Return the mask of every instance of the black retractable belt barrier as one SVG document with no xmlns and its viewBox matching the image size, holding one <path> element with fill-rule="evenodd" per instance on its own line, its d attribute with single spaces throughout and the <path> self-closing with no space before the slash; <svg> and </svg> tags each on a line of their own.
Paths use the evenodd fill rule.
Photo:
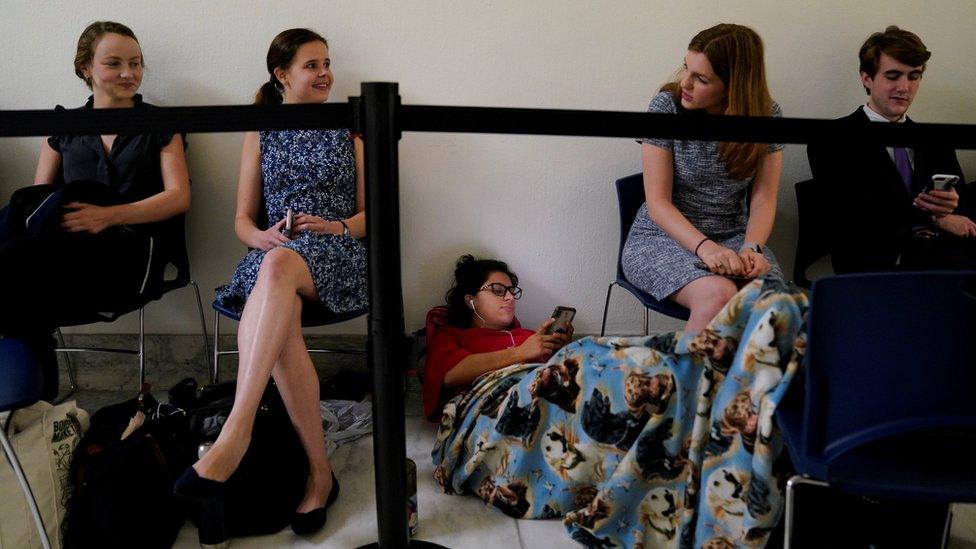
<svg viewBox="0 0 976 549">
<path fill-rule="evenodd" d="M 398 109 L 396 135 L 403 131 L 521 134 L 603 137 L 658 137 L 675 139 L 786 143 L 808 143 L 812 141 L 874 141 L 888 145 L 937 144 L 959 149 L 976 149 L 976 126 L 968 124 L 848 124 L 841 120 L 728 116 L 687 116 L 674 114 L 573 110 L 405 105 Z M 147 129 L 158 132 L 210 133 L 268 130 L 342 128 L 360 129 L 359 98 L 351 97 L 349 103 L 305 105 L 250 106 L 155 107 L 151 109 L 89 109 L 0 111 L 0 137 L 19 137 L 51 135 L 145 133 Z"/>
<path fill-rule="evenodd" d="M 193 133 L 232 132 L 266 130 L 311 129 L 330 129 L 354 127 L 355 117 L 347 103 L 325 104 L 277 105 L 174 107 L 157 107 L 142 109 L 78 109 L 54 110 L 0 111 L 0 137 L 14 137 L 83 134 L 133 134 L 146 133 L 148 129 L 154 132 Z"/>
<path fill-rule="evenodd" d="M 368 243 L 369 299 L 369 329 L 368 358 L 374 381 L 373 409 L 374 425 L 374 447 L 378 532 L 378 543 L 363 547 L 441 547 L 435 544 L 418 540 L 410 540 L 406 510 L 407 494 L 404 406 L 404 377 L 406 353 L 402 291 L 399 222 L 398 157 L 399 132 L 397 126 L 400 101 L 397 83 L 362 83 L 360 130 L 364 136 Z"/>
<path fill-rule="evenodd" d="M 402 131 L 496 133 L 604 137 L 662 137 L 675 139 L 789 143 L 807 143 L 817 140 L 841 142 L 867 140 L 889 145 L 938 144 L 959 149 L 976 149 L 976 126 L 959 124 L 874 124 L 851 126 L 838 121 L 757 117 L 715 116 L 711 117 L 601 111 L 431 106 L 401 106 L 397 83 L 363 83 L 361 98 L 351 98 L 348 104 L 264 106 L 162 107 L 150 109 L 88 109 L 29 111 L 0 111 L 0 137 L 15 137 L 78 134 L 132 134 L 150 131 L 199 133 L 299 129 L 348 128 L 365 136 L 369 295 L 369 362 L 374 378 L 374 449 L 379 542 L 367 547 L 440 547 L 432 543 L 409 539 L 406 511 L 405 441 L 403 363 L 406 357 L 400 259 L 398 165 L 397 143 Z"/>
<path fill-rule="evenodd" d="M 601 111 L 406 105 L 402 107 L 400 131 L 490 133 L 606 137 L 657 137 L 670 139 L 732 141 L 805 144 L 815 140 L 834 141 L 877 141 L 887 145 L 940 144 L 959 149 L 976 149 L 976 126 L 964 124 L 864 124 L 852 125 L 842 120 L 732 116 L 692 116 L 658 113 L 640 113 Z"/>
</svg>

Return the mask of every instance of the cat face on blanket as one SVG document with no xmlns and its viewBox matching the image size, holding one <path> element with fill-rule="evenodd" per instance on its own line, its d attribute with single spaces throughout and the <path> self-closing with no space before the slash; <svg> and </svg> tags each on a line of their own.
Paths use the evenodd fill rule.
<svg viewBox="0 0 976 549">
<path fill-rule="evenodd" d="M 675 381 L 673 376 L 668 373 L 657 374 L 652 376 L 635 371 L 628 373 L 625 382 L 625 390 L 624 394 L 628 409 L 633 415 L 638 415 L 645 406 L 649 408 L 652 414 L 660 414 L 665 411 L 675 388 Z"/>
</svg>

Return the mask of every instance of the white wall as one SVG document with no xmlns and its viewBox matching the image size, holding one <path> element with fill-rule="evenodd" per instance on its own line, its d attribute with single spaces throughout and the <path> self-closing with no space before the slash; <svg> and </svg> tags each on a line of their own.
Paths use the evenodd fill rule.
<svg viewBox="0 0 976 549">
<path fill-rule="evenodd" d="M 868 34 L 894 23 L 919 33 L 934 54 L 911 115 L 921 121 L 975 123 L 976 66 L 971 59 L 976 2 L 802 1 L 538 1 L 386 2 L 374 1 L 185 1 L 124 3 L 102 0 L 74 3 L 4 0 L 0 31 L 3 54 L 0 109 L 41 109 L 82 104 L 88 91 L 72 72 L 76 36 L 92 20 L 111 19 L 127 23 L 141 39 L 149 68 L 142 90 L 148 101 L 162 105 L 247 104 L 256 88 L 265 80 L 264 55 L 272 37 L 285 28 L 308 25 L 328 37 L 337 81 L 332 101 L 359 94 L 360 81 L 397 81 L 405 104 L 535 107 L 643 111 L 651 95 L 677 70 L 689 39 L 699 30 L 725 20 L 750 25 L 765 39 L 771 91 L 788 116 L 830 118 L 846 115 L 865 98 L 857 80 L 857 49 Z M 400 145 L 404 291 L 407 329 L 421 326 L 425 310 L 442 300 L 456 257 L 465 252 L 505 258 L 520 276 L 526 292 L 519 311 L 524 322 L 535 325 L 559 303 L 578 307 L 577 333 L 598 333 L 606 284 L 613 278 L 618 233 L 612 179 L 639 171 L 639 148 L 632 140 L 406 133 Z M 194 185 L 188 237 L 194 274 L 210 300 L 213 288 L 228 279 L 244 250 L 233 235 L 232 223 L 241 134 L 208 134 L 191 136 L 188 156 Z M 779 215 L 771 244 L 789 273 L 796 229 L 792 183 L 810 175 L 803 146 L 789 145 L 786 150 Z M 0 139 L 0 201 L 32 180 L 39 139 Z M 188 289 L 149 307 L 146 326 L 155 333 L 191 333 L 196 321 Z M 620 291 L 612 305 L 610 332 L 635 333 L 641 329 L 641 308 Z M 80 331 L 134 332 L 134 318 L 87 328 Z M 976 155 L 960 154 L 969 180 L 976 176 Z M 364 333 L 365 321 L 333 328 L 338 333 Z M 652 329 L 675 329 L 679 324 L 654 317 Z"/>
</svg>

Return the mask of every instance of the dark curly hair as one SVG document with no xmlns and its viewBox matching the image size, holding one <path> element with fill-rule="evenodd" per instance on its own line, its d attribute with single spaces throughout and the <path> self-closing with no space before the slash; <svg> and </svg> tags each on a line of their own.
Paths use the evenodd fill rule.
<svg viewBox="0 0 976 549">
<path fill-rule="evenodd" d="M 513 286 L 518 286 L 518 276 L 510 270 L 506 263 L 495 259 L 478 259 L 467 253 L 459 258 L 455 268 L 453 285 L 446 295 L 448 310 L 448 324 L 458 328 L 468 328 L 472 325 L 471 309 L 465 304 L 465 295 L 474 295 L 487 280 L 492 272 L 503 272 L 511 279 Z"/>
</svg>

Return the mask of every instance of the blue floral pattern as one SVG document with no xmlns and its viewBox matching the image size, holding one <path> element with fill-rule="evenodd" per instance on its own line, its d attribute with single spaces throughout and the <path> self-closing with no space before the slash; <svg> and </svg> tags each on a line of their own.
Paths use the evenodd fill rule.
<svg viewBox="0 0 976 549">
<path fill-rule="evenodd" d="M 356 213 L 356 179 L 353 140 L 347 130 L 291 130 L 260 133 L 261 170 L 263 179 L 263 195 L 269 225 L 285 218 L 288 207 L 295 213 L 306 213 L 328 220 L 346 219 Z M 330 311 L 340 313 L 365 307 L 367 303 L 366 252 L 364 243 L 350 236 L 302 232 L 282 246 L 298 253 L 308 265 L 322 304 Z M 215 302 L 241 312 L 256 280 L 265 251 L 252 249 L 241 261 L 230 283 L 218 289 Z"/>
</svg>

